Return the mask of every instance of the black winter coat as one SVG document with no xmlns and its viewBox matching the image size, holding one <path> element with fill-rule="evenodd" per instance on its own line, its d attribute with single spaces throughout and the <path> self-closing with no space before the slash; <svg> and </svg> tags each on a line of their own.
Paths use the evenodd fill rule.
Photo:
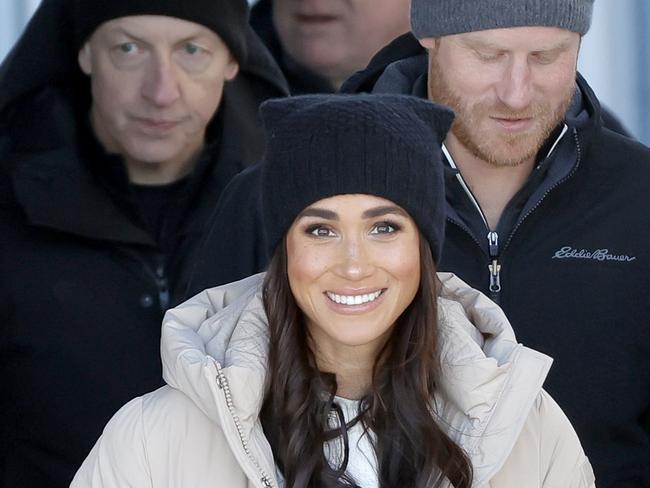
<svg viewBox="0 0 650 488">
<path fill-rule="evenodd" d="M 150 235 L 130 198 L 122 162 L 88 150 L 87 124 L 88 82 L 76 74 L 75 54 L 65 36 L 67 18 L 59 0 L 45 0 L 19 43 L 0 70 L 0 377 L 0 488 L 66 487 L 113 413 L 129 399 L 161 386 L 161 369 L 159 349 L 161 319 L 165 308 L 178 303 L 187 285 L 187 277 L 206 222 L 229 179 L 261 155 L 263 139 L 257 116 L 258 105 L 267 98 L 287 95 L 286 83 L 276 65 L 252 31 L 248 34 L 250 55 L 235 81 L 227 83 L 221 106 L 210 127 L 211 139 L 193 175 L 188 179 L 169 219 L 169 228 L 159 240 Z M 105 178 L 100 166 L 110 162 L 117 170 L 117 178 Z"/>
</svg>

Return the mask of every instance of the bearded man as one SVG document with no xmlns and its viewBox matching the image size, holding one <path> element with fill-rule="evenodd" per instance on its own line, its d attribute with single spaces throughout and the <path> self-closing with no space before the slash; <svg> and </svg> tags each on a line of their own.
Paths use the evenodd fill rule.
<svg viewBox="0 0 650 488">
<path fill-rule="evenodd" d="M 411 10 L 412 33 L 427 51 L 404 54 L 405 38 L 399 39 L 377 54 L 366 70 L 354 76 L 342 87 L 344 92 L 370 91 L 414 94 L 450 106 L 456 113 L 456 121 L 442 148 L 446 157 L 448 213 L 445 242 L 440 270 L 453 272 L 500 304 L 509 317 L 521 341 L 556 358 L 546 386 L 571 419 L 594 466 L 598 487 L 650 487 L 650 302 L 645 295 L 650 289 L 650 196 L 650 149 L 605 128 L 600 103 L 576 68 L 581 39 L 590 26 L 594 0 L 413 0 Z"/>
</svg>

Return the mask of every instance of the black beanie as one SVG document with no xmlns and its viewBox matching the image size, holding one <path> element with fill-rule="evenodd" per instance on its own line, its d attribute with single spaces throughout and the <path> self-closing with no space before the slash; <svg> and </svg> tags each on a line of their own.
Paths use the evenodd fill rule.
<svg viewBox="0 0 650 488">
<path fill-rule="evenodd" d="M 110 20 L 122 17 L 138 15 L 162 15 L 182 19 L 200 24 L 212 30 L 220 36 L 241 65 L 245 60 L 247 49 L 245 40 L 248 20 L 248 4 L 246 0 L 75 0 L 75 35 L 77 51 L 101 24 Z"/>
<path fill-rule="evenodd" d="M 261 165 L 261 196 L 263 223 L 268 250 L 271 256 L 300 212 L 316 201 L 340 194 L 370 194 L 390 200 L 407 211 L 429 243 L 435 262 L 439 261 L 444 233 L 445 201 L 441 145 L 453 120 L 453 114 L 450 110 L 424 99 L 402 95 L 310 95 L 267 101 L 260 108 L 267 135 L 267 151 Z"/>
</svg>

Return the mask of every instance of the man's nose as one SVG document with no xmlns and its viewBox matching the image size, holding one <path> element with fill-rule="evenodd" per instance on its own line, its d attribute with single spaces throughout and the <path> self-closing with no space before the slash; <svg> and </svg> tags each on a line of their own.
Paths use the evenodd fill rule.
<svg viewBox="0 0 650 488">
<path fill-rule="evenodd" d="M 162 57 L 158 57 L 147 67 L 148 69 L 142 88 L 142 96 L 157 106 L 167 106 L 172 104 L 179 98 L 181 93 L 176 68 L 169 60 Z"/>
<path fill-rule="evenodd" d="M 521 111 L 526 109 L 530 106 L 533 97 L 532 84 L 532 73 L 527 58 L 513 58 L 506 68 L 502 78 L 497 85 L 497 95 L 501 102 L 513 111 Z"/>
</svg>

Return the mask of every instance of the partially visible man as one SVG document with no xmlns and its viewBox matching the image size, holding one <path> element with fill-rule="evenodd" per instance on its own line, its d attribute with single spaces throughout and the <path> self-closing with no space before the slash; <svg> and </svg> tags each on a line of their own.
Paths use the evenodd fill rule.
<svg viewBox="0 0 650 488">
<path fill-rule="evenodd" d="M 160 386 L 159 329 L 164 310 L 178 301 L 185 285 L 195 247 L 200 241 L 206 220 L 229 179 L 261 155 L 261 128 L 257 120 L 257 106 L 267 98 L 286 94 L 286 85 L 280 71 L 248 25 L 247 0 L 44 0 L 17 46 L 0 69 L 0 373 L 3 379 L 0 405 L 0 487 L 66 487 L 108 419 L 126 400 Z"/>
<path fill-rule="evenodd" d="M 409 10 L 410 0 L 260 0 L 252 10 L 251 23 L 267 45 L 278 62 L 289 82 L 293 94 L 321 92 L 325 93 L 337 91 L 345 79 L 366 66 L 374 54 L 396 37 L 409 31 Z"/>
<path fill-rule="evenodd" d="M 590 26 L 594 0 L 413 0 L 411 15 L 412 31 L 428 52 L 400 58 L 401 39 L 377 55 L 366 71 L 353 77 L 342 90 L 409 93 L 447 104 L 458 114 L 443 147 L 448 167 L 447 189 L 448 221 L 441 270 L 452 271 L 499 303 L 511 321 L 520 340 L 556 358 L 546 386 L 571 419 L 595 468 L 599 488 L 650 487 L 650 303 L 645 296 L 650 287 L 650 193 L 650 149 L 603 127 L 601 104 L 576 69 L 581 38 Z"/>
</svg>

